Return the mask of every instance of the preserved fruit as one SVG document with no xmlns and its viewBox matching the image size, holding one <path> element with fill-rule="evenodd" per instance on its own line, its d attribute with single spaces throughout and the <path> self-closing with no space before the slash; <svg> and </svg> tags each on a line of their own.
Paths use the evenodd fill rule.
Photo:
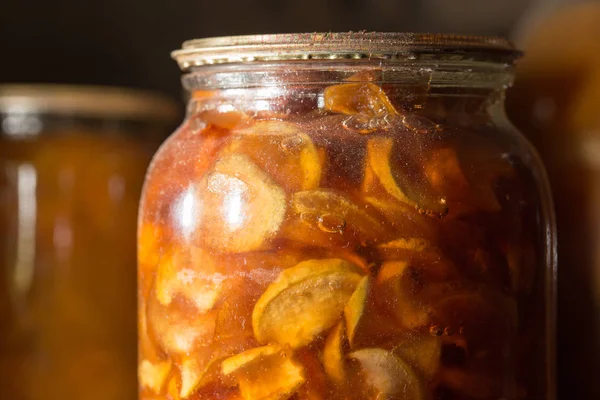
<svg viewBox="0 0 600 400">
<path fill-rule="evenodd" d="M 552 399 L 546 387 L 537 386 L 548 378 L 538 361 L 552 362 L 550 355 L 527 346 L 530 337 L 547 338 L 547 327 L 537 324 L 546 314 L 544 287 L 552 260 L 545 258 L 551 224 L 539 171 L 525 142 L 515 148 L 519 135 L 495 126 L 488 109 L 502 105 L 494 100 L 503 87 L 468 89 L 461 96 L 443 86 L 418 87 L 398 81 L 380 82 L 354 69 L 335 81 L 328 80 L 335 64 L 311 66 L 309 61 L 285 65 L 246 65 L 261 77 L 252 87 L 253 72 L 230 70 L 234 82 L 208 94 L 196 81 L 204 72 L 190 71 L 186 82 L 202 94 L 192 95 L 192 117 L 204 122 L 195 132 L 185 123 L 158 153 L 149 172 L 140 211 L 140 288 L 149 288 L 140 301 L 147 307 L 147 324 L 140 318 L 140 341 L 159 350 L 152 364 L 170 362 L 179 397 L 189 399 L 302 400 L 357 399 L 435 400 Z M 157 383 L 140 385 L 141 399 L 151 399 L 160 387 L 163 400 L 170 399 L 168 383 L 156 378 Z M 183 149 L 202 149 L 208 146 L 211 151 L 186 153 L 185 167 L 175 175 L 163 161 L 176 159 Z M 274 86 L 259 83 L 272 73 L 280 78 Z M 164 180 L 168 173 L 178 177 L 176 186 Z M 139 362 L 150 358 L 151 350 L 143 350 Z M 161 207 L 155 193 L 168 200 Z"/>
</svg>

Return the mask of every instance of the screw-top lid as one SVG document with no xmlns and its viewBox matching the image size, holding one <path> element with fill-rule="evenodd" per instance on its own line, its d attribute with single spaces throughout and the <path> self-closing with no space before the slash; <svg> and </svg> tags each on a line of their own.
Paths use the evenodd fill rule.
<svg viewBox="0 0 600 400">
<path fill-rule="evenodd" d="M 197 39 L 184 42 L 181 49 L 173 52 L 172 57 L 176 60 L 183 71 L 187 71 L 196 66 L 218 64 L 316 59 L 321 60 L 351 59 L 406 60 L 414 60 L 423 55 L 463 55 L 476 60 L 512 62 L 521 54 L 507 40 L 496 37 L 474 36 L 447 34 L 356 32 L 345 33 L 311 33 L 234 36 Z"/>
<path fill-rule="evenodd" d="M 175 102 L 166 97 L 153 93 L 140 90 L 112 87 L 42 84 L 9 84 L 0 86 L 0 113 L 42 113 L 77 116 L 134 120 L 145 120 L 162 121 L 170 123 L 178 119 L 178 108 Z"/>
</svg>

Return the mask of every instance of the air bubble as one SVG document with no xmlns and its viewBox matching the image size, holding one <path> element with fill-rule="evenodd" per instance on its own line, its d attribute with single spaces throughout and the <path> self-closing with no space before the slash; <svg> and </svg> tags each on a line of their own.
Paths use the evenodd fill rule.
<svg viewBox="0 0 600 400">
<path fill-rule="evenodd" d="M 452 327 L 446 327 L 443 332 L 444 335 L 446 336 L 450 336 L 454 335 L 455 331 Z"/>
<path fill-rule="evenodd" d="M 397 124 L 398 116 L 395 114 L 388 113 L 386 114 L 380 115 L 375 118 L 372 120 L 375 124 L 377 128 L 384 130 L 387 130 L 391 128 L 396 124 Z"/>
<path fill-rule="evenodd" d="M 436 325 L 432 325 L 431 327 L 430 325 L 429 331 L 432 336 L 441 336 L 443 335 L 444 331 L 440 326 Z"/>
<path fill-rule="evenodd" d="M 284 152 L 289 153 L 293 153 L 299 150 L 303 144 L 303 140 L 301 136 L 297 135 L 293 135 L 285 138 L 281 141 L 280 146 L 281 150 Z"/>
<path fill-rule="evenodd" d="M 369 116 L 361 114 L 356 114 L 358 115 L 353 115 L 347 118 L 342 122 L 342 126 L 346 129 L 350 131 L 355 132 L 362 134 L 368 134 L 373 132 L 378 128 L 375 122 Z"/>
<path fill-rule="evenodd" d="M 424 117 L 412 114 L 408 115 L 404 115 L 402 119 L 402 124 L 408 129 L 412 131 L 420 134 L 424 134 L 433 133 L 441 130 L 441 126 L 430 120 Z"/>
</svg>

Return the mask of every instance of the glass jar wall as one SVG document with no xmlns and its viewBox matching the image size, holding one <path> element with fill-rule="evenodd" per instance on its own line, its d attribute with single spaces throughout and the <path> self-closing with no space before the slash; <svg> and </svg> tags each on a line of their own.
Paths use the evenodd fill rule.
<svg viewBox="0 0 600 400">
<path fill-rule="evenodd" d="M 0 86 L 0 365 L 1 397 L 24 400 L 95 399 L 132 399 L 136 392 L 136 315 L 135 232 L 138 201 L 145 171 L 151 156 L 176 120 L 176 108 L 170 101 L 145 93 L 119 89 L 59 86 Z"/>
<path fill-rule="evenodd" d="M 511 67 L 517 53 L 501 39 L 434 35 L 353 33 L 337 34 L 274 35 L 209 39 L 188 42 L 174 56 L 184 71 L 183 84 L 190 93 L 186 120 L 155 155 L 145 182 L 138 229 L 139 340 L 140 399 L 375 399 L 553 399 L 554 235 L 551 201 L 543 169 L 530 146 L 506 119 L 503 106 L 504 89 L 511 82 Z"/>
</svg>

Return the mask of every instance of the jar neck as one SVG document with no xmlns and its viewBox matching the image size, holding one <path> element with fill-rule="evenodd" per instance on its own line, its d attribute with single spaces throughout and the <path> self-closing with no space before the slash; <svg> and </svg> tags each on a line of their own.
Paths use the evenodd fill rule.
<svg viewBox="0 0 600 400">
<path fill-rule="evenodd" d="M 413 64 L 395 63 L 387 64 L 381 61 L 325 62 L 296 61 L 281 63 L 260 63 L 203 66 L 183 76 L 182 82 L 189 96 L 188 117 L 209 108 L 224 112 L 236 110 L 251 114 L 270 113 L 277 115 L 301 114 L 308 111 L 322 110 L 324 106 L 324 92 L 327 87 L 343 84 L 375 85 L 381 88 L 398 112 L 418 112 L 437 119 L 449 119 L 464 120 L 467 116 L 471 125 L 476 119 L 486 124 L 490 117 L 504 116 L 504 96 L 506 88 L 512 84 L 513 75 L 511 65 L 490 62 L 486 63 L 445 62 L 441 63 L 419 61 Z"/>
</svg>

